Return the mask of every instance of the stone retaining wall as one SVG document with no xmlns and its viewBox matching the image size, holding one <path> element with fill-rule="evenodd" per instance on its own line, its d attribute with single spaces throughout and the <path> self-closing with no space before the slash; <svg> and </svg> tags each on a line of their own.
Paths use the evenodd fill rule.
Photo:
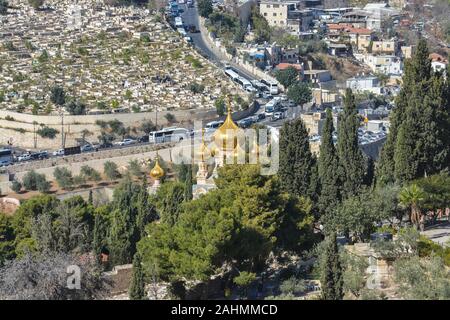
<svg viewBox="0 0 450 320">
<path fill-rule="evenodd" d="M 47 116 L 39 115 L 32 115 L 2 110 L 0 110 L 0 144 L 5 145 L 11 140 L 14 146 L 30 149 L 34 149 L 34 129 L 38 130 L 41 124 L 55 129 L 61 132 L 61 118 L 60 116 L 52 115 Z M 93 133 L 87 138 L 88 141 L 97 141 L 97 137 L 100 133 L 100 127 L 95 124 L 97 120 L 108 121 L 117 119 L 127 126 L 137 127 L 142 123 L 149 120 L 156 124 L 156 112 L 144 112 L 140 113 L 122 113 L 98 115 L 82 115 L 76 116 L 64 115 L 64 129 L 66 137 L 66 146 L 72 146 L 77 144 L 75 139 L 80 139 L 82 135 L 82 131 L 86 129 Z M 174 114 L 176 122 L 185 124 L 198 120 L 202 120 L 207 121 L 215 119 L 217 115 L 215 110 L 184 110 L 186 111 L 157 112 L 158 124 L 164 126 L 168 125 L 165 115 L 168 113 Z M 56 149 L 61 147 L 61 133 L 60 133 L 53 139 L 43 138 L 37 135 L 37 144 L 36 149 Z M 6 117 L 14 120 L 5 120 Z M 37 125 L 33 125 L 35 121 Z"/>
</svg>

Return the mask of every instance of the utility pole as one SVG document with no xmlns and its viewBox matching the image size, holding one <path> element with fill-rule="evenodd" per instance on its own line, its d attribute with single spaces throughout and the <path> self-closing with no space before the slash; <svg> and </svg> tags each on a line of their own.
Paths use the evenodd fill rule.
<svg viewBox="0 0 450 320">
<path fill-rule="evenodd" d="M 36 126 L 37 122 L 35 121 L 33 121 L 33 125 L 34 141 L 34 149 L 38 148 L 37 147 L 37 139 L 36 130 Z"/>
<path fill-rule="evenodd" d="M 65 148 L 65 144 L 64 127 L 64 112 L 62 107 L 60 108 L 61 124 L 61 148 L 63 149 Z"/>
</svg>

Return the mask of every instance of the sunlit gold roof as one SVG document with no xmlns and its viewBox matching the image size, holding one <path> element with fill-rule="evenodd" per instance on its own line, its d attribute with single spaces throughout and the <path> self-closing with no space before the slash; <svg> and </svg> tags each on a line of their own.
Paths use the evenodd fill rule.
<svg viewBox="0 0 450 320">
<path fill-rule="evenodd" d="M 239 128 L 232 119 L 231 104 L 230 96 L 227 100 L 228 107 L 227 105 L 228 113 L 226 119 L 222 125 L 216 130 L 214 134 L 214 138 L 216 145 L 220 148 L 225 149 L 226 147 L 229 149 L 234 149 L 236 145 L 237 139 L 237 132 Z M 231 147 L 226 145 L 233 141 Z"/>
<path fill-rule="evenodd" d="M 203 128 L 202 131 L 202 141 L 197 154 L 198 159 L 199 159 L 202 161 L 204 161 L 210 158 L 212 153 L 212 152 L 206 145 L 204 139 L 204 134 L 205 130 Z"/>
<path fill-rule="evenodd" d="M 155 164 L 153 168 L 150 172 L 150 176 L 155 180 L 159 180 L 160 179 L 164 176 L 165 172 L 164 171 L 159 164 L 159 157 L 157 153 Z"/>
</svg>

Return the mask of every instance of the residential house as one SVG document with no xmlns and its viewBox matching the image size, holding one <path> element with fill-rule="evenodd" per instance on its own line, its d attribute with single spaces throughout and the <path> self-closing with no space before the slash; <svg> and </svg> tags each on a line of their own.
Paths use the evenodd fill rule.
<svg viewBox="0 0 450 320">
<path fill-rule="evenodd" d="M 397 42 L 394 40 L 374 40 L 371 45 L 370 52 L 374 54 L 382 54 L 395 55 L 397 51 L 396 49 L 397 47 Z"/>
<path fill-rule="evenodd" d="M 335 43 L 329 42 L 328 45 L 328 52 L 330 55 L 339 56 L 347 56 L 349 52 L 349 49 L 347 45 L 343 43 Z"/>
<path fill-rule="evenodd" d="M 303 121 L 307 130 L 309 135 L 312 136 L 317 135 L 321 135 L 323 129 L 324 123 L 325 125 L 326 113 L 324 112 L 307 112 L 309 113 L 305 113 L 301 114 L 301 118 Z"/>
<path fill-rule="evenodd" d="M 287 24 L 288 16 L 289 12 L 295 11 L 299 2 L 300 1 L 292 1 L 270 0 L 261 0 L 259 7 L 259 12 L 268 22 L 269 26 L 274 27 L 285 27 Z"/>
<path fill-rule="evenodd" d="M 299 80 L 303 80 L 304 76 L 304 69 L 302 64 L 294 63 L 278 63 L 280 64 L 276 65 L 274 69 L 277 70 L 284 70 L 290 67 L 292 67 L 298 70 L 299 74 Z"/>
<path fill-rule="evenodd" d="M 310 30 L 310 26 L 313 20 L 313 12 L 310 10 L 299 10 L 299 1 L 264 0 L 262 0 L 259 6 L 259 11 L 261 15 L 265 17 L 271 27 L 282 27 L 287 29 L 291 32 L 297 34 L 301 32 L 305 32 Z"/>
<path fill-rule="evenodd" d="M 357 51 L 361 52 L 367 52 L 367 49 L 370 45 L 374 38 L 374 33 L 372 30 L 365 28 L 348 28 L 347 27 L 346 32 L 348 34 L 350 43 L 354 46 L 356 47 Z"/>
<path fill-rule="evenodd" d="M 388 3 L 369 3 L 364 7 L 363 11 L 367 13 L 366 28 L 378 31 L 382 30 L 383 25 L 386 20 L 395 18 L 399 16 L 399 11 L 395 9 L 389 7 Z"/>
<path fill-rule="evenodd" d="M 257 0 L 225 0 L 224 3 L 227 10 L 235 14 L 240 20 L 243 26 L 247 26 L 249 22 L 249 19 L 251 15 L 252 8 L 257 4 Z"/>
<path fill-rule="evenodd" d="M 312 83 L 317 84 L 329 81 L 333 80 L 332 79 L 331 74 L 329 70 L 319 70 L 311 69 L 309 70 L 305 70 L 304 73 L 305 80 L 306 80 Z"/>
<path fill-rule="evenodd" d="M 350 78 L 346 80 L 346 87 L 352 89 L 353 91 L 360 92 L 368 91 L 376 94 L 380 94 L 383 92 L 383 88 L 380 86 L 380 82 L 378 78 L 374 76 L 369 75 L 369 76 L 362 75 L 358 75 L 358 76 Z"/>
<path fill-rule="evenodd" d="M 442 55 L 435 53 L 431 53 L 429 56 L 430 60 L 431 58 L 431 63 L 432 67 L 435 72 L 441 72 L 446 70 L 448 63 L 448 59 L 444 58 Z"/>
<path fill-rule="evenodd" d="M 405 59 L 409 59 L 412 58 L 413 48 L 415 47 L 411 46 L 401 46 L 400 49 L 401 53 L 401 57 Z"/>
<path fill-rule="evenodd" d="M 378 55 L 376 56 L 368 54 L 364 56 L 363 61 L 365 63 L 370 67 L 372 71 L 376 73 L 380 73 L 388 75 L 401 75 L 403 70 L 403 64 L 400 58 L 396 56 L 392 55 Z"/>
</svg>

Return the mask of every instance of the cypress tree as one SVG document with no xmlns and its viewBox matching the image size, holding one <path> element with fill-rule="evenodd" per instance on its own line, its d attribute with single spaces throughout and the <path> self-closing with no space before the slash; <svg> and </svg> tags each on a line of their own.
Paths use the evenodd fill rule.
<svg viewBox="0 0 450 320">
<path fill-rule="evenodd" d="M 89 190 L 88 203 L 89 205 L 93 205 L 93 191 L 91 190 Z"/>
<path fill-rule="evenodd" d="M 364 158 L 358 144 L 358 135 L 357 131 L 359 127 L 360 122 L 355 103 L 353 94 L 351 90 L 347 88 L 344 100 L 344 109 L 339 118 L 337 147 L 339 162 L 339 177 L 341 180 L 343 198 L 357 194 L 360 190 L 364 180 L 365 170 Z"/>
<path fill-rule="evenodd" d="M 145 287 L 144 278 L 142 267 L 142 263 L 140 255 L 136 253 L 133 258 L 132 277 L 130 286 L 129 291 L 129 300 L 142 300 L 146 299 Z"/>
<path fill-rule="evenodd" d="M 308 132 L 301 118 L 284 123 L 280 131 L 279 145 L 280 149 L 279 166 L 279 172 L 278 172 L 283 189 L 291 194 L 301 196 L 311 196 L 311 184 L 312 170 L 314 163 L 313 155 L 310 150 Z"/>
<path fill-rule="evenodd" d="M 100 214 L 96 214 L 95 217 L 94 221 L 93 236 L 93 242 L 92 249 L 97 261 L 100 261 L 100 257 L 102 249 L 103 238 L 102 229 L 101 225 L 102 223 Z"/>
<path fill-rule="evenodd" d="M 339 188 L 340 184 L 338 173 L 338 158 L 336 149 L 333 141 L 332 134 L 334 130 L 332 113 L 330 109 L 327 109 L 326 114 L 326 118 L 321 138 L 320 152 L 318 162 L 318 171 L 321 189 L 319 200 L 319 211 L 323 214 L 331 212 L 335 205 L 340 199 L 340 192 Z"/>
<path fill-rule="evenodd" d="M 138 194 L 136 206 L 137 207 L 136 226 L 137 231 L 139 235 L 139 239 L 142 239 L 145 235 L 145 228 L 147 224 L 157 219 L 157 216 L 154 204 L 150 201 L 148 191 L 148 187 L 147 180 L 144 178 Z"/>
<path fill-rule="evenodd" d="M 428 49 L 425 40 L 421 38 L 414 56 L 411 60 L 406 61 L 402 89 L 396 99 L 396 106 L 390 117 L 391 123 L 388 138 L 381 152 L 380 163 L 377 169 L 377 176 L 381 182 L 389 182 L 395 180 L 400 183 L 418 178 L 428 174 L 437 173 L 448 168 L 450 164 L 450 142 L 448 138 L 450 134 L 449 103 L 449 88 L 448 83 L 440 73 L 436 74 L 432 72 Z"/>
<path fill-rule="evenodd" d="M 185 185 L 185 194 L 184 198 L 186 202 L 187 201 L 192 200 L 193 196 L 192 191 L 192 187 L 193 183 L 192 178 L 192 165 L 188 165 L 186 174 Z"/>
<path fill-rule="evenodd" d="M 109 244 L 111 260 L 112 265 L 118 265 L 125 264 L 130 262 L 136 250 L 135 245 L 132 240 L 133 238 L 134 225 L 130 218 L 127 214 L 127 211 L 122 211 L 118 209 L 115 209 L 112 214 L 111 226 L 109 238 Z"/>
<path fill-rule="evenodd" d="M 328 300 L 342 300 L 343 296 L 343 272 L 340 260 L 338 246 L 337 244 L 336 233 L 331 233 L 326 241 L 326 245 L 324 255 L 325 255 L 323 263 L 324 263 L 322 271 L 321 279 L 322 293 L 323 299 Z"/>
</svg>

